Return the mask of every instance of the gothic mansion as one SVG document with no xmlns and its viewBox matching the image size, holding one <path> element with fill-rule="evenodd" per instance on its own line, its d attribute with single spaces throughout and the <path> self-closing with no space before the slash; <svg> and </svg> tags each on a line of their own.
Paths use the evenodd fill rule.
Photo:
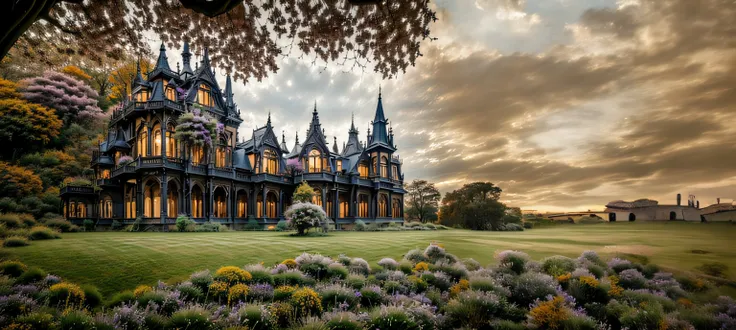
<svg viewBox="0 0 736 330">
<path fill-rule="evenodd" d="M 64 217 L 78 224 L 85 219 L 95 219 L 99 225 L 109 225 L 115 220 L 124 223 L 131 223 L 140 216 L 145 224 L 153 226 L 172 225 L 179 214 L 187 214 L 198 222 L 213 221 L 237 227 L 255 218 L 264 229 L 283 219 L 295 186 L 306 180 L 317 192 L 312 202 L 321 206 L 339 229 L 349 227 L 357 220 L 380 223 L 403 222 L 403 181 L 402 164 L 397 155 L 392 132 L 387 126 L 380 94 L 372 126 L 365 142 L 360 142 L 354 122 L 348 132 L 348 140 L 339 151 L 336 138 L 329 148 L 315 105 L 306 138 L 300 145 L 298 135 L 294 148 L 288 149 L 283 136 L 279 143 L 270 119 L 245 140 L 238 139 L 238 128 L 243 121 L 233 99 L 231 79 L 227 77 L 224 94 L 218 85 L 206 49 L 199 65 L 193 71 L 189 46 L 186 42 L 183 47 L 183 68 L 173 72 L 168 63 L 165 48 L 162 44 L 155 68 L 144 79 L 139 69 L 131 84 L 130 100 L 112 114 L 107 137 L 93 154 L 91 166 L 95 174 L 94 186 L 65 186 L 61 189 Z M 196 108 L 215 119 L 225 127 L 207 152 L 198 146 L 187 150 L 174 137 L 177 117 Z M 134 159 L 126 165 L 119 160 L 126 156 Z"/>
</svg>

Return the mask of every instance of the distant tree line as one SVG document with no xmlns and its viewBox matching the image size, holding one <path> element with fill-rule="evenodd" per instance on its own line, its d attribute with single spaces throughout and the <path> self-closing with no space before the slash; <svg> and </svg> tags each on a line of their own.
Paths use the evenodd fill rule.
<svg viewBox="0 0 736 330">
<path fill-rule="evenodd" d="M 500 201 L 502 189 L 490 182 L 474 182 L 465 185 L 461 188 L 445 194 L 444 199 L 434 184 L 423 180 L 415 180 L 405 185 L 406 192 L 405 199 L 405 219 L 409 221 L 428 222 L 439 222 L 445 226 L 475 230 L 512 230 L 521 229 L 521 210 L 517 207 L 508 207 Z"/>
</svg>

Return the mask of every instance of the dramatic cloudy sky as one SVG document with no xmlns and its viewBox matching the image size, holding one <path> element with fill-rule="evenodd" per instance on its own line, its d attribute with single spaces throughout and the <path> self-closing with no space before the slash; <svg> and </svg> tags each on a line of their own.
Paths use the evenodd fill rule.
<svg viewBox="0 0 736 330">
<path fill-rule="evenodd" d="M 422 178 L 436 183 L 444 193 L 473 181 L 491 181 L 504 189 L 503 201 L 526 209 L 549 210 L 601 209 L 606 202 L 618 199 L 654 198 L 663 203 L 674 203 L 675 193 L 695 194 L 704 205 L 736 197 L 736 81 L 736 2 L 731 0 L 433 0 L 439 19 L 431 28 L 438 40 L 423 44 L 423 57 L 401 77 L 385 82 L 371 72 L 346 72 L 338 67 L 320 67 L 293 58 L 282 62 L 280 71 L 264 81 L 235 86 L 236 99 L 245 120 L 240 137 L 250 137 L 252 129 L 265 123 L 269 110 L 277 131 L 285 130 L 288 145 L 293 146 L 295 131 L 303 138 L 315 99 L 330 142 L 335 135 L 340 146 L 346 139 L 351 116 L 354 112 L 362 141 L 374 113 L 379 82 L 383 87 L 384 107 L 394 129 L 407 180 Z"/>
</svg>

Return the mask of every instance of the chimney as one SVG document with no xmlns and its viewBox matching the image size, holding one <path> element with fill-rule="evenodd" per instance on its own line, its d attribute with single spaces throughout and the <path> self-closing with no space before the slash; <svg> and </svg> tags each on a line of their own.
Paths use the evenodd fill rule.
<svg viewBox="0 0 736 330">
<path fill-rule="evenodd" d="M 677 206 L 681 206 L 681 194 L 678 193 L 677 196 Z"/>
<path fill-rule="evenodd" d="M 720 198 L 717 198 L 717 204 L 720 204 Z"/>
<path fill-rule="evenodd" d="M 696 201 L 696 209 L 700 209 L 699 205 L 699 201 L 700 200 Z"/>
</svg>

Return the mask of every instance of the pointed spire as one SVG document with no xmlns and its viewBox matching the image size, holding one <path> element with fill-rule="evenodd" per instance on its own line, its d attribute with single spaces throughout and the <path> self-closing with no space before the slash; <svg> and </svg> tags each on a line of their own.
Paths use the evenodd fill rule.
<svg viewBox="0 0 736 330">
<path fill-rule="evenodd" d="M 192 55 L 190 51 L 189 43 L 185 40 L 183 47 L 182 55 L 183 63 L 183 68 L 181 74 L 193 74 L 193 71 L 190 64 Z"/>
<path fill-rule="evenodd" d="M 282 130 L 282 140 L 280 146 L 281 149 L 285 154 L 290 152 L 288 146 L 286 145 L 285 136 L 285 132 L 286 131 Z"/>
<path fill-rule="evenodd" d="M 296 144 L 299 144 L 299 140 L 298 131 L 296 131 L 295 134 L 295 138 Z"/>
<path fill-rule="evenodd" d="M 136 75 L 132 83 L 132 87 L 134 87 L 137 85 L 142 85 L 144 82 L 141 72 L 140 57 L 137 61 L 136 71 Z"/>
<path fill-rule="evenodd" d="M 226 102 L 226 106 L 230 107 L 234 107 L 235 106 L 233 96 L 231 78 L 229 73 L 228 73 L 226 78 L 225 97 Z"/>
<path fill-rule="evenodd" d="M 335 153 L 339 153 L 337 139 L 336 141 L 336 136 L 332 138 L 334 138 L 333 148 L 333 152 Z"/>
<path fill-rule="evenodd" d="M 270 110 L 268 114 L 267 125 L 269 127 L 271 127 L 271 114 Z"/>
<path fill-rule="evenodd" d="M 162 40 L 162 42 L 160 47 L 160 51 L 158 59 L 156 65 L 155 69 L 162 69 L 170 71 L 170 67 L 168 62 L 168 58 L 167 58 L 165 45 Z"/>
<path fill-rule="evenodd" d="M 315 99 L 314 109 L 312 113 L 312 119 L 310 125 L 310 126 L 307 131 L 307 135 L 308 135 L 314 130 L 316 134 L 317 133 L 321 132 L 320 127 L 321 129 L 321 125 L 319 121 L 319 117 L 316 106 L 316 101 Z"/>
<path fill-rule="evenodd" d="M 354 116 L 354 112 L 352 115 L 351 122 L 351 126 L 349 132 L 349 134 L 356 134 L 357 136 L 358 132 L 356 128 L 355 129 Z"/>
<path fill-rule="evenodd" d="M 210 61 L 208 53 L 208 47 L 206 47 L 205 46 L 204 51 L 202 62 L 203 67 L 209 67 L 210 63 Z"/>
<path fill-rule="evenodd" d="M 387 130 L 387 125 L 388 121 L 385 116 L 382 103 L 382 99 L 381 90 L 379 86 L 379 93 L 377 106 L 375 115 L 374 119 L 372 123 L 373 129 L 373 134 L 368 142 L 369 145 L 374 144 L 384 144 L 390 146 L 388 133 Z"/>
</svg>

